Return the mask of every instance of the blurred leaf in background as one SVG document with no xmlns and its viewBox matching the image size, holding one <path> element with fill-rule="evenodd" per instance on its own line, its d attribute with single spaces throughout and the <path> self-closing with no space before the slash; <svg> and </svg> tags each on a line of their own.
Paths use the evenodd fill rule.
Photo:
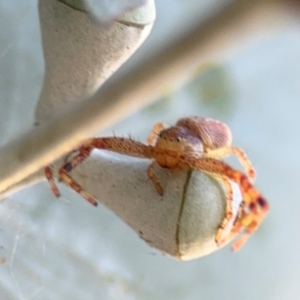
<svg viewBox="0 0 300 300">
<path fill-rule="evenodd" d="M 220 118 L 224 120 L 228 120 L 234 111 L 237 103 L 235 86 L 228 70 L 224 65 L 213 64 L 203 66 L 195 77 L 186 87 L 188 94 L 191 98 L 191 100 L 195 102 L 199 105 L 204 106 L 206 110 L 208 110 L 210 117 L 215 118 Z"/>
<path fill-rule="evenodd" d="M 174 103 L 174 94 L 176 91 L 168 92 L 170 93 L 166 93 L 160 97 L 160 99 L 147 107 L 147 109 L 142 111 L 142 113 L 146 113 L 148 115 L 156 116 L 160 113 L 163 112 L 167 113 L 171 108 Z"/>
</svg>

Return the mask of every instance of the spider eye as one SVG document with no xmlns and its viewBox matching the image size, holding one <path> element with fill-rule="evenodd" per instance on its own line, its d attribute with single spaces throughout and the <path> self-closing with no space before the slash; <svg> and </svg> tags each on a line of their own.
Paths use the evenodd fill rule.
<svg viewBox="0 0 300 300">
<path fill-rule="evenodd" d="M 179 142 L 181 141 L 181 138 L 180 137 L 176 137 L 176 141 Z"/>
</svg>

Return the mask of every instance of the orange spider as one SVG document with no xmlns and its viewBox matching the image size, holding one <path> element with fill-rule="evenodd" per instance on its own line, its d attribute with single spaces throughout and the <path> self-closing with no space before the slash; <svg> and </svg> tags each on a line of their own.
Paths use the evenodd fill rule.
<svg viewBox="0 0 300 300">
<path fill-rule="evenodd" d="M 130 138 L 109 137 L 99 138 L 92 138 L 85 140 L 77 150 L 78 154 L 63 166 L 59 171 L 59 178 L 80 194 L 90 203 L 97 206 L 97 201 L 82 189 L 78 183 L 73 180 L 69 172 L 89 156 L 94 148 L 103 149 L 135 157 L 154 159 L 147 169 L 147 174 L 152 181 L 159 195 L 163 195 L 163 190 L 158 179 L 154 173 L 153 166 L 156 161 L 161 167 L 170 169 L 188 167 L 206 173 L 220 180 L 226 190 L 226 210 L 225 217 L 218 230 L 215 239 L 218 246 L 231 240 L 244 230 L 244 234 L 232 246 L 233 250 L 239 250 L 250 236 L 260 225 L 269 209 L 268 203 L 252 184 L 255 177 L 255 172 L 244 151 L 239 148 L 231 146 L 232 136 L 231 132 L 227 125 L 216 120 L 197 117 L 179 119 L 175 126 L 167 128 L 161 123 L 156 124 L 148 138 L 148 146 Z M 222 239 L 222 235 L 227 224 L 233 216 L 232 209 L 233 192 L 230 180 L 236 182 L 240 187 L 243 198 L 239 212 L 230 233 L 226 238 Z M 231 154 L 235 154 L 246 171 L 247 176 L 239 171 L 235 170 L 220 160 Z M 54 182 L 50 167 L 45 167 L 45 173 L 55 195 L 60 196 L 59 191 Z"/>
</svg>

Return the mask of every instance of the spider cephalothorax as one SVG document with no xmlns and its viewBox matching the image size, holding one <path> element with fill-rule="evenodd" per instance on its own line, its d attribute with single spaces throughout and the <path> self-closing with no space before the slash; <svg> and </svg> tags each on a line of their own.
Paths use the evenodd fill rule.
<svg viewBox="0 0 300 300">
<path fill-rule="evenodd" d="M 170 128 L 162 130 L 158 135 L 155 142 L 154 147 L 163 151 L 153 151 L 153 157 L 160 166 L 166 168 L 172 168 L 177 166 L 180 162 L 180 155 L 184 154 L 191 155 L 196 155 L 201 156 L 204 150 L 202 142 L 197 135 L 188 129 L 184 127 L 179 126 L 175 126 Z M 169 154 L 173 152 L 178 153 L 177 157 Z M 172 152 L 168 154 L 168 150 Z"/>
<path fill-rule="evenodd" d="M 161 167 L 172 169 L 179 166 L 188 167 L 208 174 L 218 179 L 223 185 L 226 191 L 226 212 L 225 217 L 216 234 L 216 243 L 220 245 L 225 243 L 244 231 L 244 235 L 234 243 L 233 249 L 237 250 L 246 242 L 248 238 L 259 226 L 269 209 L 268 203 L 253 185 L 255 172 L 243 149 L 231 146 L 232 136 L 231 132 L 227 125 L 217 120 L 195 117 L 180 119 L 174 126 L 167 128 L 161 123 L 156 124 L 148 137 L 148 146 L 130 138 L 109 137 L 105 138 L 92 138 L 84 141 L 77 150 L 78 154 L 63 166 L 59 171 L 60 179 L 83 196 L 88 201 L 96 206 L 98 202 L 87 193 L 81 189 L 80 185 L 75 182 L 69 174 L 71 170 L 87 158 L 94 148 L 103 149 L 131 156 L 143 158 L 152 159 L 147 171 L 148 176 L 152 181 L 158 193 L 163 196 L 163 188 L 154 172 L 153 165 L 157 162 Z M 223 239 L 222 235 L 227 224 L 232 217 L 232 209 L 233 191 L 230 181 L 236 182 L 240 187 L 243 199 L 238 216 L 229 235 Z M 245 174 L 232 168 L 221 160 L 231 154 L 236 155 L 246 172 Z M 60 194 L 53 180 L 50 168 L 46 167 L 45 172 L 54 193 L 59 197 Z"/>
</svg>

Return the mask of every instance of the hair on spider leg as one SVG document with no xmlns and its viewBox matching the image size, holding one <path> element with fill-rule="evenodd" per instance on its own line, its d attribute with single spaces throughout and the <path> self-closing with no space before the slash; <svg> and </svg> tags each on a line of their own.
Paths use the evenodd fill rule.
<svg viewBox="0 0 300 300">
<path fill-rule="evenodd" d="M 130 140 L 136 141 L 140 142 L 141 141 L 137 138 L 134 138 L 131 132 L 130 131 L 127 135 Z M 128 137 L 123 137 L 126 138 Z"/>
<path fill-rule="evenodd" d="M 114 130 L 112 130 L 113 137 L 116 138 L 117 137 Z"/>
</svg>

